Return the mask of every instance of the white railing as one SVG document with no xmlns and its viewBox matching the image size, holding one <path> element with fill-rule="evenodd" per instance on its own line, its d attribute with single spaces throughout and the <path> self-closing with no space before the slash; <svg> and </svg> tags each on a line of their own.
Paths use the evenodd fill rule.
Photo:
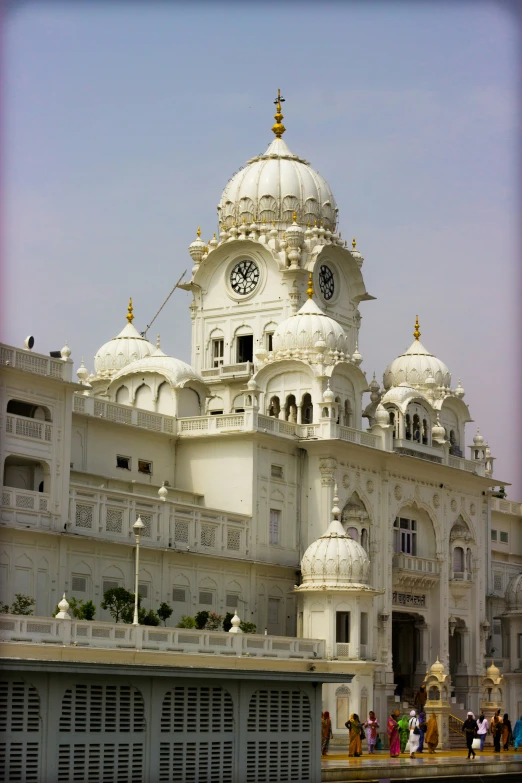
<svg viewBox="0 0 522 783">
<path fill-rule="evenodd" d="M 186 418 L 180 418 L 178 421 L 178 431 L 180 435 L 214 434 L 218 432 L 235 431 L 240 431 L 245 429 L 245 414 L 239 413 L 237 414 L 215 415 Z"/>
<path fill-rule="evenodd" d="M 472 573 L 470 572 L 458 572 L 453 571 L 451 577 L 452 580 L 457 581 L 462 581 L 471 582 L 472 580 Z"/>
<path fill-rule="evenodd" d="M 5 419 L 6 423 L 5 429 L 7 435 L 14 435 L 39 440 L 48 443 L 52 443 L 53 429 L 52 424 L 47 422 L 19 416 L 11 414 L 7 414 Z"/>
<path fill-rule="evenodd" d="M 201 376 L 205 378 L 210 378 L 228 376 L 232 375 L 237 376 L 249 376 L 253 371 L 253 364 L 250 362 L 245 362 L 243 363 L 239 363 L 228 365 L 221 365 L 216 367 L 203 369 L 201 371 Z"/>
<path fill-rule="evenodd" d="M 202 631 L 187 629 L 129 625 L 121 623 L 109 623 L 93 621 L 62 620 L 30 616 L 2 614 L 0 618 L 0 639 L 4 642 L 20 642 L 42 644 L 70 645 L 110 649 L 126 649 L 151 650 L 175 653 L 207 654 L 286 659 L 323 659 L 325 654 L 325 642 L 321 640 L 251 634 L 232 634 L 221 631 Z"/>
<path fill-rule="evenodd" d="M 73 412 L 106 419 L 117 423 L 129 425 L 171 435 L 175 434 L 175 425 L 176 421 L 174 417 L 159 414 L 109 402 L 102 401 L 95 398 L 84 396 L 80 394 L 75 394 L 73 400 Z"/>
<path fill-rule="evenodd" d="M 34 491 L 23 490 L 4 486 L 2 489 L 2 507 L 14 509 L 19 511 L 42 512 L 46 513 L 50 511 L 50 498 L 48 494 Z"/>
<path fill-rule="evenodd" d="M 507 500 L 503 500 L 498 498 L 492 498 L 491 505 L 492 509 L 500 512 L 512 514 L 518 516 L 522 516 L 522 503 Z"/>
<path fill-rule="evenodd" d="M 4 344 L 0 344 L 0 364 L 6 366 L 11 366 L 27 372 L 59 379 L 71 380 L 72 375 L 72 362 L 65 362 L 60 359 L 56 359 L 27 350 L 18 349 Z"/>
<path fill-rule="evenodd" d="M 379 439 L 372 434 L 344 426 L 338 426 L 338 437 L 343 440 L 354 443 L 375 448 L 379 448 Z"/>
<path fill-rule="evenodd" d="M 99 490 L 88 485 L 71 482 L 68 527 L 77 534 L 123 542 L 133 536 L 132 526 L 139 514 L 145 526 L 142 535 L 142 545 L 221 555 L 241 558 L 250 555 L 250 518 L 185 503 L 167 500 L 163 502 L 152 496 L 114 490 Z"/>
<path fill-rule="evenodd" d="M 257 428 L 259 431 L 275 433 L 294 438 L 296 437 L 298 430 L 302 430 L 302 427 L 294 423 L 278 419 L 274 417 L 258 414 L 257 419 Z"/>
<path fill-rule="evenodd" d="M 479 461 L 469 460 L 450 455 L 448 458 L 448 465 L 451 467 L 470 472 L 475 473 L 480 476 L 485 476 L 485 464 Z"/>
<path fill-rule="evenodd" d="M 392 567 L 417 573 L 437 575 L 440 570 L 438 561 L 436 560 L 418 557 L 405 554 L 394 554 L 392 562 Z"/>
</svg>

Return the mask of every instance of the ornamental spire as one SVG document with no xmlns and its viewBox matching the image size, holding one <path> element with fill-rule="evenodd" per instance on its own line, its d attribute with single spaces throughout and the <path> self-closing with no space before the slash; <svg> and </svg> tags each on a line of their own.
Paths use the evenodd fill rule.
<svg viewBox="0 0 522 783">
<path fill-rule="evenodd" d="M 419 330 L 419 324 L 418 315 L 416 316 L 415 329 L 413 335 L 416 341 L 418 341 L 421 335 L 420 331 Z"/>
<path fill-rule="evenodd" d="M 129 299 L 128 312 L 126 318 L 129 324 L 132 324 L 133 318 L 134 320 L 133 309 L 133 305 L 132 298 Z"/>
<path fill-rule="evenodd" d="M 286 100 L 280 96 L 280 89 L 278 89 L 278 96 L 274 103 L 276 106 L 276 113 L 274 116 L 276 123 L 272 126 L 272 130 L 277 138 L 281 138 L 284 133 L 286 129 L 282 122 L 283 116 L 281 112 L 281 103 Z"/>
<path fill-rule="evenodd" d="M 309 274 L 308 286 L 307 291 L 308 299 L 312 299 L 314 293 L 313 284 L 313 275 L 311 271 Z"/>
</svg>

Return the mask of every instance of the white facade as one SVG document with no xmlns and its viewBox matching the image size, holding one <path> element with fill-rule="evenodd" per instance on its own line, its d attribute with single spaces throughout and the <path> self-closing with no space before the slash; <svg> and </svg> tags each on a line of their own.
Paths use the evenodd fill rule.
<svg viewBox="0 0 522 783">
<path fill-rule="evenodd" d="M 3 491 L 0 600 L 9 604 L 16 592 L 35 596 L 37 614 L 50 617 L 62 594 L 95 601 L 98 619 L 110 619 L 99 607 L 105 589 L 118 585 L 133 588 L 134 539 L 131 528 L 138 513 L 145 524 L 140 560 L 140 591 L 148 608 L 167 600 L 175 609 L 168 625 L 199 610 L 234 611 L 270 634 L 324 638 L 328 657 L 349 660 L 356 676 L 350 685 L 324 685 L 323 704 L 334 716 L 334 730 L 342 729 L 349 713 L 376 709 L 382 722 L 397 689 L 406 699 L 438 656 L 451 676 L 457 702 L 478 709 L 494 610 L 485 597 L 496 591 L 494 574 L 499 568 L 491 550 L 493 467 L 491 452 L 478 432 L 466 458 L 466 425 L 471 419 L 460 381 L 452 388 L 449 368 L 422 345 L 417 321 L 412 346 L 385 369 L 383 388 L 366 378 L 359 349 L 360 305 L 373 298 L 364 287 L 362 255 L 340 237 L 337 204 L 325 180 L 283 143 L 279 120 L 274 142 L 229 182 L 219 203 L 220 235 L 206 243 L 199 237 L 189 247 L 194 264 L 191 281 L 182 287 L 192 293 L 192 366 L 167 355 L 136 332 L 130 303 L 125 328 L 97 351 L 92 375 L 82 364 L 72 384 L 70 350 L 65 346 L 59 359 L 4 345 L 1 392 Z M 307 589 L 302 556 L 330 527 L 332 506 L 338 509 L 337 534 L 365 553 L 364 580 Z M 522 570 L 519 538 L 509 574 Z M 522 654 L 503 660 L 506 677 Z M 513 523 L 520 530 L 520 510 Z"/>
</svg>

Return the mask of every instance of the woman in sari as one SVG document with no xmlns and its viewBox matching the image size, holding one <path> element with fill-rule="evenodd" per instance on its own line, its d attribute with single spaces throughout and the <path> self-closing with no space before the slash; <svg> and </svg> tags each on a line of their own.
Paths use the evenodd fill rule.
<svg viewBox="0 0 522 783">
<path fill-rule="evenodd" d="M 400 744 L 399 729 L 397 720 L 400 714 L 399 711 L 395 711 L 389 716 L 387 724 L 387 734 L 389 739 L 390 753 L 390 757 L 398 757 L 400 753 Z"/>
<path fill-rule="evenodd" d="M 503 716 L 502 731 L 502 741 L 504 750 L 509 750 L 509 745 L 511 740 L 512 732 L 511 722 L 510 721 L 507 713 Z"/>
<path fill-rule="evenodd" d="M 347 726 L 349 729 L 349 756 L 357 757 L 361 756 L 362 752 L 361 729 L 361 725 L 357 714 L 352 714 L 348 722 Z"/>
<path fill-rule="evenodd" d="M 517 749 L 522 745 L 522 716 L 515 722 L 513 730 L 514 748 Z"/>
<path fill-rule="evenodd" d="M 425 741 L 428 745 L 429 753 L 434 753 L 439 741 L 438 724 L 435 715 L 432 714 L 427 723 L 427 729 L 425 735 Z"/>
<path fill-rule="evenodd" d="M 404 754 L 409 737 L 410 730 L 409 729 L 409 718 L 405 713 L 398 722 L 399 729 L 400 745 L 400 752 Z"/>
<path fill-rule="evenodd" d="M 329 743 L 332 736 L 332 726 L 329 712 L 325 711 L 322 716 L 321 725 L 321 747 L 322 755 L 324 756 L 328 754 Z"/>
</svg>

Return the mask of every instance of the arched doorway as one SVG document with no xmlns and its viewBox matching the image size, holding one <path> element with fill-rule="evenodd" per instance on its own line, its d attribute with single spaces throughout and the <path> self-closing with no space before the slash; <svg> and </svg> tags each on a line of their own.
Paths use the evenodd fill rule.
<svg viewBox="0 0 522 783">
<path fill-rule="evenodd" d="M 419 616 L 414 614 L 394 611 L 392 617 L 392 654 L 395 689 L 395 694 L 400 696 L 402 701 L 413 702 L 417 686 L 415 675 L 421 651 L 420 647 Z"/>
</svg>

